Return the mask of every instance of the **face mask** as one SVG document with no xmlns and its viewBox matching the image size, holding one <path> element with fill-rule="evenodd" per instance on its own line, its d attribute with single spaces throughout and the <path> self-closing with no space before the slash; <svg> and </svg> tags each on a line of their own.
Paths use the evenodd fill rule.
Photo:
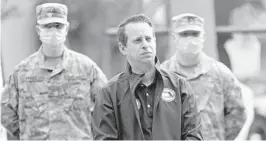
<svg viewBox="0 0 266 141">
<path fill-rule="evenodd" d="M 65 42 L 66 38 L 66 31 L 63 29 L 65 28 L 61 29 L 54 29 L 56 28 L 48 29 L 44 29 L 40 28 L 40 40 L 44 43 L 55 46 L 56 45 L 60 44 Z"/>
<path fill-rule="evenodd" d="M 180 49 L 182 53 L 189 54 L 196 54 L 200 52 L 201 51 L 203 47 L 203 42 L 205 42 L 201 39 L 195 38 L 186 38 L 184 39 L 179 39 L 179 45 L 178 43 L 179 49 L 179 51 Z"/>
</svg>

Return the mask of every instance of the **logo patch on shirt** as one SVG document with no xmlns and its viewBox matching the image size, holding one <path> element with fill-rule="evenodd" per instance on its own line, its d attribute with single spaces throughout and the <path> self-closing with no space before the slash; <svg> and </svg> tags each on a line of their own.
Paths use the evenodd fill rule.
<svg viewBox="0 0 266 141">
<path fill-rule="evenodd" d="M 170 102 L 174 100 L 176 96 L 175 92 L 171 89 L 167 88 L 164 88 L 161 96 L 162 100 L 167 101 L 165 102 Z"/>
<path fill-rule="evenodd" d="M 137 99 L 136 100 L 137 108 L 140 109 L 141 105 L 140 101 Z"/>
</svg>

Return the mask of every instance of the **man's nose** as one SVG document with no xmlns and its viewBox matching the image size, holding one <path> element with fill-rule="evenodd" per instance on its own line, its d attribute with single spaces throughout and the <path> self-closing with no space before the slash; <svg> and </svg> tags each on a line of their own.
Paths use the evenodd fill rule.
<svg viewBox="0 0 266 141">
<path fill-rule="evenodd" d="M 57 29 L 56 27 L 51 27 L 50 30 L 54 32 L 58 30 Z"/>
<path fill-rule="evenodd" d="M 149 43 L 144 39 L 142 43 L 142 48 L 146 49 L 147 48 L 149 47 Z"/>
<path fill-rule="evenodd" d="M 54 37 L 55 36 L 56 36 L 57 29 L 54 27 L 53 26 L 50 30 L 50 31 Z"/>
</svg>

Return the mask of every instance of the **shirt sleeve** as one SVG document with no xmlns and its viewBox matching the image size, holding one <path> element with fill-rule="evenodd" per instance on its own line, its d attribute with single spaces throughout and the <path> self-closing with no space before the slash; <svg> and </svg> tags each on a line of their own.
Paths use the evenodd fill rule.
<svg viewBox="0 0 266 141">
<path fill-rule="evenodd" d="M 93 114 L 92 123 L 92 131 L 94 140 L 114 140 L 118 139 L 118 128 L 116 122 L 117 124 L 115 113 L 115 109 L 113 103 L 111 99 L 110 93 L 106 88 L 102 88 L 100 91 L 100 94 L 96 96 L 96 100 L 95 107 Z"/>
<path fill-rule="evenodd" d="M 182 84 L 181 89 L 182 108 L 182 112 L 183 116 L 182 121 L 182 134 L 181 139 L 184 140 L 203 140 L 202 134 L 201 131 L 201 117 L 197 107 L 195 96 L 190 86 L 187 81 L 183 80 L 181 84 Z"/>
<path fill-rule="evenodd" d="M 11 74 L 8 79 L 1 94 L 2 98 L 1 99 L 1 122 L 3 126 L 4 127 L 6 128 L 8 135 L 8 137 L 14 139 L 14 140 L 19 139 L 19 117 L 17 112 L 18 110 L 18 89 L 16 84 L 17 84 L 14 74 Z"/>
<path fill-rule="evenodd" d="M 102 87 L 107 83 L 107 79 L 105 75 L 99 67 L 95 64 L 92 68 L 92 69 L 90 74 L 92 78 L 91 87 L 91 103 L 92 101 L 94 106 L 94 104 L 96 95 L 97 95 L 101 92 L 99 92 Z"/>
<path fill-rule="evenodd" d="M 240 83 L 241 85 L 242 95 L 244 103 L 244 104 L 246 111 L 246 121 L 242 128 L 240 132 L 234 140 L 244 140 L 248 139 L 249 131 L 253 123 L 255 114 L 254 107 L 254 91 L 246 85 L 242 83 Z"/>
<path fill-rule="evenodd" d="M 240 83 L 232 73 L 226 66 L 221 63 L 219 63 L 220 73 L 222 81 L 224 97 L 224 107 L 225 125 L 224 123 L 225 129 L 225 139 L 228 140 L 234 140 L 242 128 L 245 122 L 246 118 L 245 108 L 244 105 L 242 97 L 242 93 L 240 85 Z"/>
</svg>

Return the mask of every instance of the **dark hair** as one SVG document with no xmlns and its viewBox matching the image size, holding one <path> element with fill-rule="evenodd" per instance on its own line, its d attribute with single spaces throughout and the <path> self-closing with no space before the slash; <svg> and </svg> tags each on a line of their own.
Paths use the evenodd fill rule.
<svg viewBox="0 0 266 141">
<path fill-rule="evenodd" d="M 125 19 L 119 24 L 117 34 L 117 41 L 122 43 L 125 47 L 126 46 L 127 40 L 127 35 L 125 33 L 125 26 L 130 23 L 142 23 L 140 22 L 146 23 L 151 27 L 153 28 L 153 25 L 150 19 L 149 18 L 142 14 L 136 14 L 138 15 L 134 15 L 129 17 Z"/>
</svg>

